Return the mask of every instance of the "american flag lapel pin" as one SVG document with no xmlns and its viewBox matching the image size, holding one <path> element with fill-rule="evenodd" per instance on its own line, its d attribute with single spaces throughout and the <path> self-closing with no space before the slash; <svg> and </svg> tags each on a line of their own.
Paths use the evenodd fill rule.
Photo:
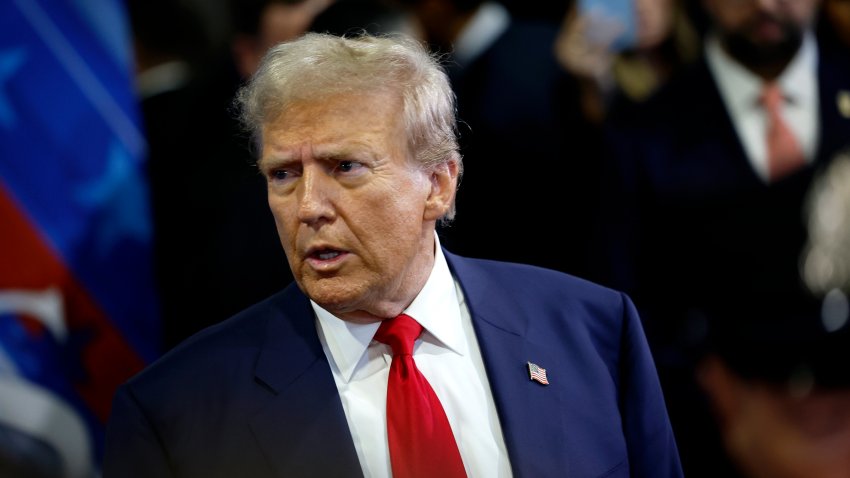
<svg viewBox="0 0 850 478">
<path fill-rule="evenodd" d="M 546 370 L 538 365 L 531 362 L 527 362 L 528 369 L 529 375 L 530 380 L 536 381 L 543 385 L 548 385 L 549 383 L 547 376 Z"/>
</svg>

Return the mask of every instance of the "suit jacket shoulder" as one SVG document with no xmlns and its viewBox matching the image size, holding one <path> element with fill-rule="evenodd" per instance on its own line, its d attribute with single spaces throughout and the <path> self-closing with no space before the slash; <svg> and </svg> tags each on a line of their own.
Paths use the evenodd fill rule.
<svg viewBox="0 0 850 478">
<path fill-rule="evenodd" d="M 625 300 L 620 292 L 566 273 L 530 265 L 479 259 L 468 259 L 462 263 L 456 259 L 451 261 L 459 276 L 473 314 L 485 320 L 534 339 L 538 333 L 547 334 L 547 330 L 538 328 L 549 323 L 541 319 L 557 315 L 575 332 L 606 349 L 618 347 L 617 334 L 610 333 L 623 327 Z M 546 314 L 538 313 L 542 308 Z"/>
<path fill-rule="evenodd" d="M 629 298 L 623 294 L 567 274 L 532 266 L 463 258 L 447 253 L 448 262 L 460 283 L 472 318 L 515 476 L 547 476 L 670 477 L 681 476 L 678 454 L 652 359 L 636 312 Z M 545 369 L 549 380 L 548 386 L 529 379 L 529 362 Z"/>
<path fill-rule="evenodd" d="M 362 473 L 329 366 L 318 338 L 309 301 L 293 284 L 283 291 L 231 318 L 194 335 L 121 387 L 116 395 L 108 428 L 104 477 L 172 477 L 358 476 Z M 332 461 L 325 458 L 329 453 L 336 458 Z"/>
</svg>

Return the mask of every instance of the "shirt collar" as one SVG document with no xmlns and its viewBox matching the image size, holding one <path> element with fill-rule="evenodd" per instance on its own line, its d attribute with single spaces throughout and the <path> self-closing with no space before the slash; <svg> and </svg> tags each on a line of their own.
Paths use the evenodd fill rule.
<svg viewBox="0 0 850 478">
<path fill-rule="evenodd" d="M 815 87 L 817 74 L 818 56 L 817 42 L 811 32 L 807 32 L 802 45 L 798 52 L 777 80 L 784 94 L 789 98 L 792 103 L 801 104 L 817 104 L 818 98 L 811 95 L 817 91 Z"/>
<path fill-rule="evenodd" d="M 763 83 L 761 79 L 730 56 L 722 47 L 716 34 L 710 34 L 706 41 L 706 59 L 729 109 L 735 113 L 758 105 L 758 99 L 761 93 Z M 817 45 L 812 33 L 807 31 L 804 36 L 803 42 L 794 57 L 777 79 L 784 96 L 796 104 L 810 104 L 818 98 L 813 98 L 818 58 Z"/>
<path fill-rule="evenodd" d="M 440 245 L 439 238 L 435 232 L 435 261 L 430 275 L 423 288 L 404 312 L 422 325 L 427 332 L 423 332 L 421 340 L 428 340 L 445 347 L 460 355 L 467 354 L 467 348 L 463 333 L 460 311 L 453 278 Z M 338 318 L 311 300 L 311 304 L 317 317 L 319 331 L 323 335 L 333 361 L 345 382 L 349 381 L 371 342 L 378 328 L 381 323 L 360 324 L 348 322 Z"/>
</svg>

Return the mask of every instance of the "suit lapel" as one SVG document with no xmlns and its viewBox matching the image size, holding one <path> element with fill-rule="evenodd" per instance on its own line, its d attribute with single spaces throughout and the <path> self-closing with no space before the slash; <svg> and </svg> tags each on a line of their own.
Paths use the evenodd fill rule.
<svg viewBox="0 0 850 478">
<path fill-rule="evenodd" d="M 688 91 L 704 92 L 701 101 L 695 101 L 691 98 L 679 100 L 689 102 L 699 110 L 688 116 L 697 123 L 688 125 L 691 130 L 708 139 L 708 151 L 706 163 L 716 170 L 712 184 L 727 182 L 733 187 L 742 182 L 748 186 L 762 186 L 763 182 L 749 159 L 742 140 L 735 127 L 732 117 L 715 80 L 714 75 L 704 58 L 699 63 L 697 76 L 701 84 L 697 85 L 687 85 Z"/>
<path fill-rule="evenodd" d="M 362 476 L 362 472 L 347 422 L 331 371 L 319 341 L 309 301 L 292 285 L 278 303 L 268 323 L 265 340 L 256 364 L 255 380 L 268 390 L 268 401 L 250 422 L 251 429 L 261 449 L 278 476 L 321 477 L 345 477 Z"/>
<path fill-rule="evenodd" d="M 729 191 L 758 187 L 763 184 L 747 157 L 744 147 L 707 62 L 703 59 L 684 72 L 677 80 L 671 83 L 643 109 L 646 116 L 641 121 L 648 126 L 628 127 L 626 147 L 636 144 L 641 148 L 637 153 L 622 149 L 617 154 L 630 166 L 625 172 L 634 167 L 638 176 L 635 180 L 650 185 L 647 191 L 641 190 L 650 200 L 656 197 L 677 202 L 684 198 L 699 202 L 716 194 L 718 190 Z M 694 92 L 699 92 L 700 100 L 695 102 Z M 682 108 L 688 108 L 687 114 L 681 114 Z"/>
<path fill-rule="evenodd" d="M 485 272 L 477 268 L 470 262 L 446 252 L 445 254 L 451 268 L 460 282 L 470 311 L 498 414 L 513 473 L 515 477 L 560 476 L 568 472 L 564 454 L 556 452 L 564 449 L 566 438 L 564 423 L 562 423 L 560 387 L 543 385 L 530 380 L 527 367 L 529 361 L 544 367 L 554 363 L 543 347 L 538 347 L 525 340 L 525 330 L 531 318 L 528 311 L 518 307 L 517 303 L 503 299 L 512 295 L 490 281 Z"/>
</svg>

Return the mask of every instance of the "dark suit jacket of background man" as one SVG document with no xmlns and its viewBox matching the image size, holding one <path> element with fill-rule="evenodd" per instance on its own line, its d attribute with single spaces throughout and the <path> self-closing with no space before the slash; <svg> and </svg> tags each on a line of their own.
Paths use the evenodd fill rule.
<svg viewBox="0 0 850 478">
<path fill-rule="evenodd" d="M 506 29 L 485 51 L 466 64 L 448 63 L 449 77 L 456 92 L 461 146 L 465 171 L 458 190 L 458 220 L 440 230 L 445 245 L 458 254 L 532 264 L 588 278 L 585 260 L 598 186 L 597 133 L 581 116 L 576 81 L 559 66 L 553 51 L 559 24 L 551 21 L 512 18 Z M 500 206 L 508 197 L 518 210 L 523 224 L 534 229 L 562 223 L 567 233 L 543 241 L 523 227 L 515 227 L 514 215 Z"/>
<path fill-rule="evenodd" d="M 639 311 L 658 366 L 688 476 L 729 476 L 710 467 L 720 462 L 712 459 L 689 470 L 690 454 L 704 454 L 713 425 L 705 421 L 711 415 L 694 411 L 694 396 L 678 388 L 694 386 L 692 365 L 720 312 L 738 299 L 752 302 L 782 300 L 795 307 L 808 301 L 799 276 L 799 258 L 807 236 L 803 216 L 805 198 L 815 172 L 824 167 L 838 151 L 850 144 L 850 119 L 838 108 L 839 95 L 850 95 L 850 61 L 821 48 L 818 72 L 820 137 L 817 155 L 812 165 L 781 181 L 767 186 L 754 172 L 705 60 L 674 80 L 645 106 L 621 115 L 609 130 L 609 144 L 613 150 L 608 177 L 612 178 L 599 219 L 604 222 L 601 257 L 609 264 L 608 276 L 600 281 L 632 296 Z"/>
<path fill-rule="evenodd" d="M 514 477 L 681 477 L 678 455 L 651 357 L 634 308 L 626 295 L 566 275 L 528 266 L 469 259 L 445 253 L 451 269 L 463 288 L 496 404 Z M 109 425 L 104 477 L 150 477 L 361 476 L 361 469 L 329 364 L 320 343 L 310 302 L 294 284 L 287 289 L 225 322 L 194 336 L 120 389 L 114 403 L 114 418 Z M 530 361 L 548 370 L 549 386 L 529 380 L 526 362 Z"/>
</svg>

